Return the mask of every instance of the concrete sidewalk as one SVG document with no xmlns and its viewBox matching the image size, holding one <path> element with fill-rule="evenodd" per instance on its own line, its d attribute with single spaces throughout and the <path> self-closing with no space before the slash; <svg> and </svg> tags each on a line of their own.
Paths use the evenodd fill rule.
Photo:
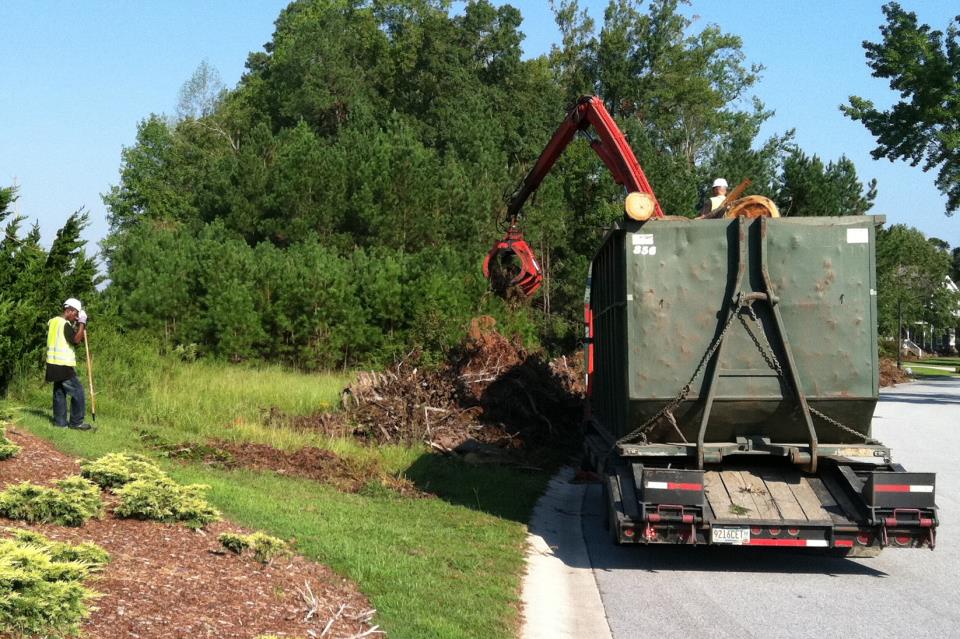
<svg viewBox="0 0 960 639">
<path fill-rule="evenodd" d="M 582 507 L 587 486 L 570 483 L 574 475 L 573 468 L 565 467 L 550 481 L 547 491 L 537 504 L 532 515 L 528 536 L 527 567 L 522 593 L 524 621 L 521 635 L 522 639 L 610 639 L 610 632 L 582 533 Z"/>
</svg>

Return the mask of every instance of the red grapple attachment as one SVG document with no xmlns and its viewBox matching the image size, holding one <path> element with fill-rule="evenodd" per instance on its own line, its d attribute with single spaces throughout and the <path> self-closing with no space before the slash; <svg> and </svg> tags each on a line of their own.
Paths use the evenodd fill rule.
<svg viewBox="0 0 960 639">
<path fill-rule="evenodd" d="M 513 223 L 504 238 L 496 242 L 485 258 L 483 264 L 483 274 L 491 283 L 492 290 L 502 297 L 507 297 L 511 289 L 517 289 L 526 297 L 532 296 L 541 285 L 543 278 L 543 272 L 531 248 L 524 239 L 522 231 Z"/>
</svg>

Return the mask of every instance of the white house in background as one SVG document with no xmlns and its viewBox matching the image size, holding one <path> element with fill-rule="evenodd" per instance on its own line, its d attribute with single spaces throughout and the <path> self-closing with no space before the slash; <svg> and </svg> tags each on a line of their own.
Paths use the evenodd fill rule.
<svg viewBox="0 0 960 639">
<path fill-rule="evenodd" d="M 940 349 L 944 349 L 952 353 L 957 353 L 957 337 L 955 327 L 945 329 L 941 339 L 935 339 L 933 328 L 925 322 L 915 322 L 916 330 L 916 336 L 911 332 L 910 327 L 906 327 L 906 336 L 901 343 L 901 348 L 904 353 L 913 355 L 917 357 L 923 357 L 925 353 L 917 341 L 923 344 L 934 343 Z M 944 287 L 949 291 L 955 294 L 960 292 L 960 287 L 948 276 L 944 277 Z M 956 319 L 955 326 L 960 323 L 960 303 L 952 314 Z"/>
</svg>

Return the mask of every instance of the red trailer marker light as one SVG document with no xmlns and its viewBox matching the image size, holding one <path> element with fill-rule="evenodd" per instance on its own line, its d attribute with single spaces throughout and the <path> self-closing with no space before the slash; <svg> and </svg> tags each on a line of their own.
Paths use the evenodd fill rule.
<svg viewBox="0 0 960 639">
<path fill-rule="evenodd" d="M 625 538 L 632 539 L 635 535 L 635 530 L 632 528 L 626 528 L 622 531 Z"/>
<path fill-rule="evenodd" d="M 776 527 L 773 527 L 769 528 L 769 533 L 773 536 L 777 536 L 781 533 L 781 529 Z"/>
<path fill-rule="evenodd" d="M 864 545 L 869 545 L 871 541 L 870 535 L 865 533 L 861 533 L 857 535 L 856 540 L 859 544 Z"/>
<path fill-rule="evenodd" d="M 756 527 L 751 527 L 751 534 L 754 535 L 760 535 L 762 531 L 762 527 L 754 526 Z"/>
<path fill-rule="evenodd" d="M 799 535 L 799 529 L 797 528 L 788 528 L 787 530 L 788 534 L 792 536 L 796 536 Z"/>
</svg>

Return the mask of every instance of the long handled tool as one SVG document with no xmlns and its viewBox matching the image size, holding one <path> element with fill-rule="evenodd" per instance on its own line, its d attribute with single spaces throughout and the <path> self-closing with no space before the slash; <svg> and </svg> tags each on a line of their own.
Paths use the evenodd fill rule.
<svg viewBox="0 0 960 639">
<path fill-rule="evenodd" d="M 745 179 L 732 190 L 726 197 L 718 208 L 718 210 L 723 211 L 731 204 L 738 199 L 745 189 L 752 183 L 750 178 Z"/>
<path fill-rule="evenodd" d="M 88 342 L 87 332 L 85 329 L 84 334 L 84 342 L 86 354 L 87 366 L 87 373 L 91 402 L 91 410 L 92 420 L 96 422 L 96 401 L 94 388 L 93 369 L 93 364 Z"/>
</svg>

